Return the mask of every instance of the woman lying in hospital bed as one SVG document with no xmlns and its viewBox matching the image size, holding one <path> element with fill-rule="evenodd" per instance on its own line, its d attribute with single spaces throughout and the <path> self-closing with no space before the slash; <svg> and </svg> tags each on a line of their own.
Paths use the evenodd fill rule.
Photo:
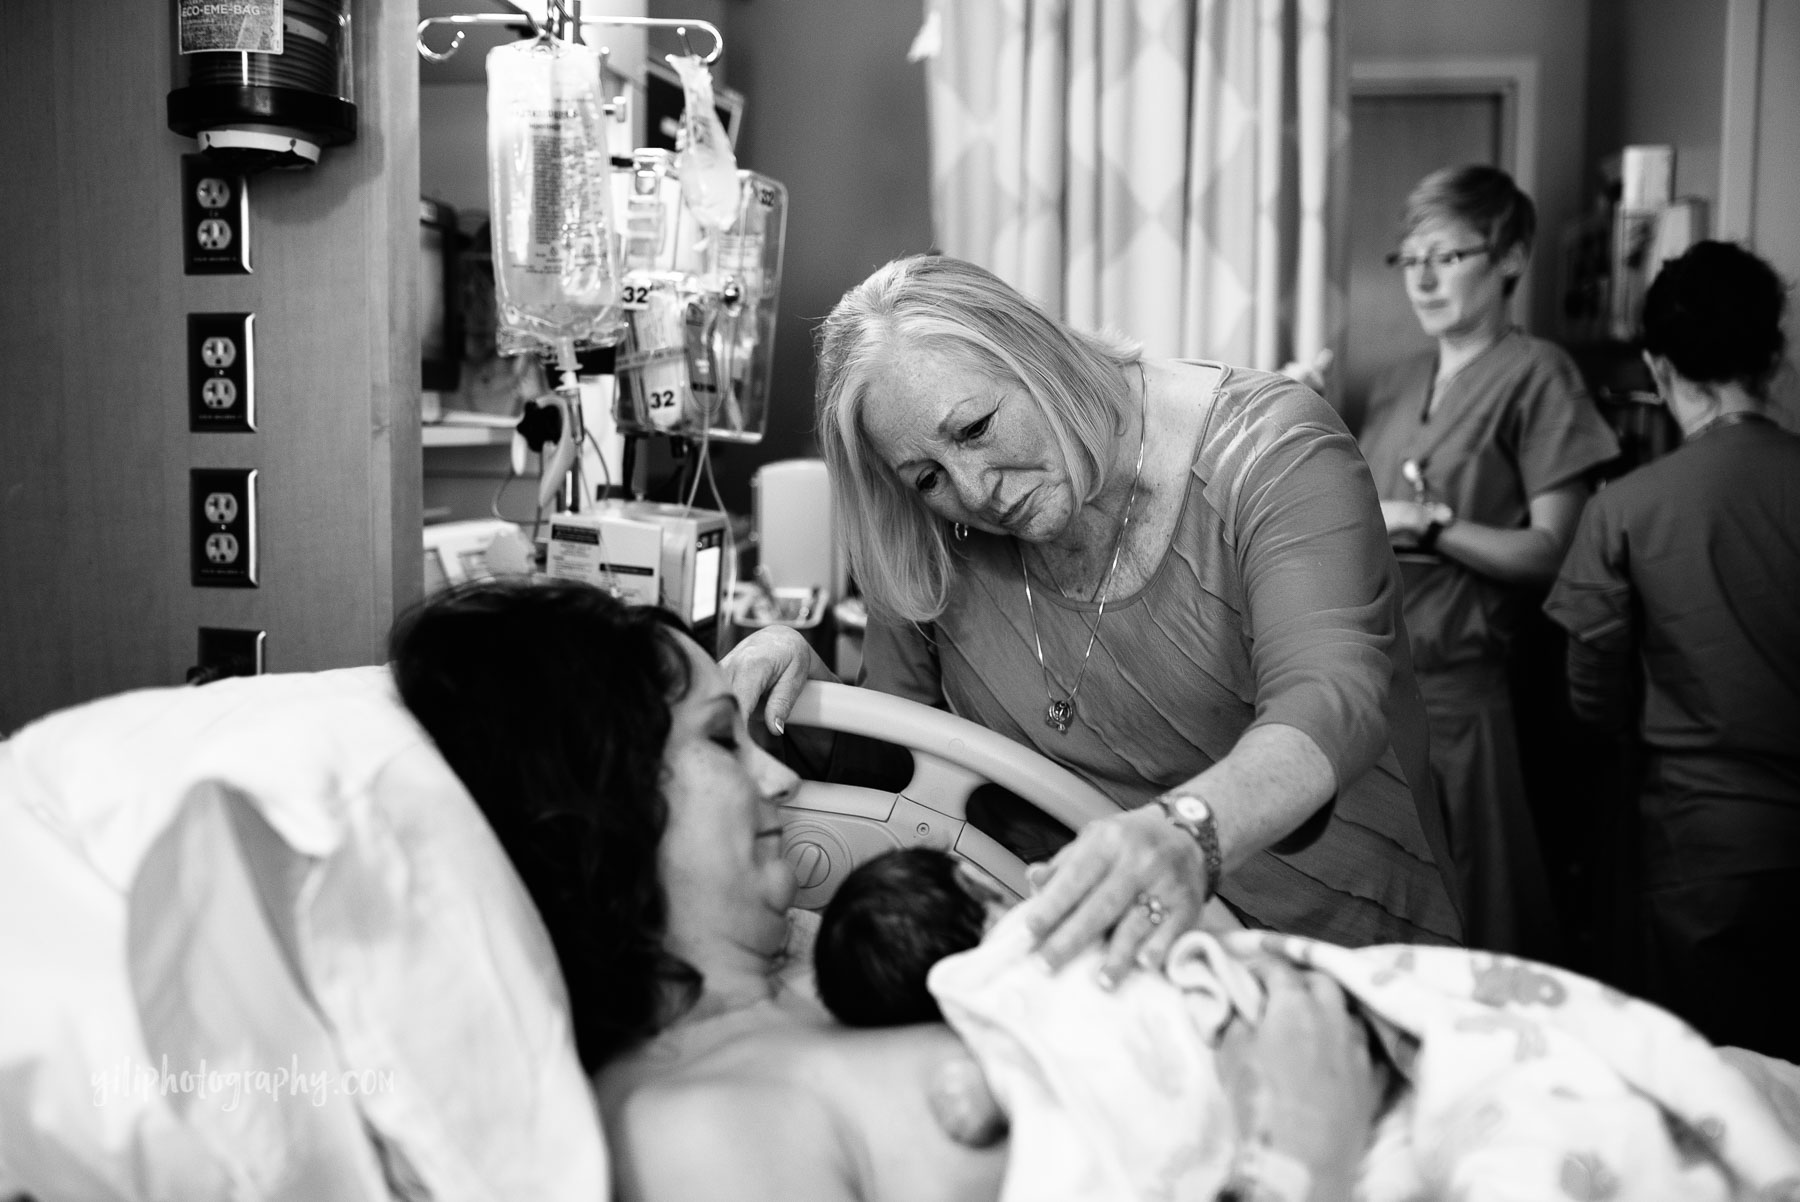
<svg viewBox="0 0 1800 1202">
<path fill-rule="evenodd" d="M 1224 1188 L 1275 1198 L 1352 1192 L 1368 1202 L 1418 1199 L 1775 1197 L 1800 1186 L 1800 1150 L 1750 1083 L 1721 1054 L 1673 1016 L 1571 973 L 1512 957 L 1450 948 L 1394 945 L 1354 949 L 1266 932 L 1185 933 L 1159 973 L 1138 973 L 1111 990 L 1099 984 L 1097 949 L 1054 973 L 1032 947 L 1029 910 L 942 851 L 920 846 L 879 856 L 851 872 L 825 910 L 814 950 L 818 996 L 846 1024 L 879 1027 L 948 1021 L 972 1049 L 982 1071 L 955 1073 L 937 1095 L 940 1116 L 974 1143 L 1010 1127 L 1013 1159 L 1002 1197 L 1036 1202 L 1097 1197 L 1217 1197 Z M 1357 1072 L 1382 1103 L 1367 1147 L 1333 1163 L 1343 1180 L 1314 1181 L 1314 1169 L 1263 1145 L 1265 1122 L 1232 1096 L 1245 1028 L 1265 1035 L 1250 1068 L 1266 1067 L 1281 1046 L 1266 1035 L 1292 1022 L 1287 999 L 1302 990 L 1317 996 L 1324 1018 L 1368 1023 L 1380 1055 Z"/>
<path fill-rule="evenodd" d="M 1358 1176 L 1378 1199 L 1464 1191 L 1471 1197 L 1542 1197 L 1557 1186 L 1604 1196 L 1719 1198 L 1800 1190 L 1800 1149 L 1745 1079 L 1670 1017 L 1569 974 L 1446 948 L 1348 949 L 1251 933 L 1233 935 L 1229 952 L 1204 936 L 1163 975 L 1137 974 L 1112 994 L 1095 984 L 1099 959 L 1051 979 L 1033 953 L 1025 905 L 1001 921 L 979 949 L 941 964 L 933 981 L 999 1087 L 1042 1106 L 1015 1115 L 1011 1143 L 983 1150 L 948 1139 L 929 1102 L 959 1059 L 957 1039 L 941 1024 L 855 1029 L 831 1024 L 813 999 L 782 988 L 778 969 L 796 882 L 781 856 L 779 805 L 798 782 L 748 738 L 745 717 L 715 664 L 691 641 L 648 611 L 625 611 L 592 592 L 541 589 L 480 591 L 429 608 L 399 630 L 392 649 L 400 693 L 487 813 L 545 916 L 568 977 L 580 1050 L 597 1083 L 621 1195 L 631 1198 L 1214 1198 L 1230 1186 L 1270 1198 L 1346 1197 Z M 1389 1083 L 1365 1049 L 1365 1019 L 1383 1029 L 1409 1080 L 1400 1104 L 1377 1114 Z M 523 671 L 544 682 L 545 706 L 494 714 L 500 674 Z M 1110 1162 L 1085 1154 L 1102 1130 L 1130 1149 Z M 1260 1106 L 1231 1096 L 1224 1079 L 1271 1096 Z M 1160 983 L 1163 1006 L 1143 1006 Z"/>
<path fill-rule="evenodd" d="M 0 993 L 0 1189 L 49 1198 L 595 1199 L 626 1198 L 996 1198 L 1023 1155 L 1017 1146 L 959 1144 L 938 1124 L 928 1101 L 944 1067 L 967 1063 L 960 1040 L 942 1025 L 851 1031 L 782 981 L 794 879 L 781 859 L 776 808 L 796 781 L 755 745 L 715 665 L 666 619 L 573 584 L 491 585 L 442 597 L 397 628 L 391 666 L 132 693 L 46 720 L 0 744 L 0 967 L 32 986 Z M 1220 1046 L 1229 1074 L 1261 1099 L 1270 1149 L 1304 1167 L 1314 1196 L 1326 1197 L 1368 1142 L 1380 1093 L 1362 1030 L 1315 976 L 1270 975 L 1263 1018 Z M 306 1106 L 287 1098 L 167 1090 L 135 1107 L 100 1100 L 94 1068 L 173 1051 L 379 1071 L 392 1088 L 318 1091 Z M 1196 1149 L 1233 1136 L 1196 1131 Z"/>
<path fill-rule="evenodd" d="M 995 1199 L 1008 1169 L 1008 1149 L 965 1147 L 939 1129 L 927 1101 L 940 1067 L 963 1059 L 955 1036 L 940 1024 L 860 1031 L 836 1025 L 812 997 L 784 988 L 780 972 L 796 880 L 781 855 L 779 805 L 799 782 L 751 740 L 737 702 L 711 659 L 656 611 L 625 609 L 595 590 L 555 586 L 482 588 L 432 604 L 398 629 L 392 648 L 398 691 L 482 807 L 544 916 L 568 982 L 578 1048 L 597 1085 L 619 1196 L 626 1199 Z M 1373 1091 L 1347 1071 L 1356 1049 L 1346 1024 L 1312 1035 L 1321 1046 L 1305 1069 L 1337 1067 L 1345 1086 L 1337 1094 L 1312 1081 L 1290 1083 L 1319 1094 L 1315 1130 L 1294 1131 L 1314 1154 L 1341 1160 L 1368 1121 Z M 537 705 L 517 706 L 510 686 L 522 677 L 536 682 Z"/>
</svg>

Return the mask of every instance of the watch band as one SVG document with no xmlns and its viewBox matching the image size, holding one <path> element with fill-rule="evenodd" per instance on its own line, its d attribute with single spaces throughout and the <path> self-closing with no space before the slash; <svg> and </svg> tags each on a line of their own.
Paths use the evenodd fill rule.
<svg viewBox="0 0 1800 1202">
<path fill-rule="evenodd" d="M 1170 822 L 1193 838 L 1200 848 L 1206 873 L 1206 900 L 1210 900 L 1217 890 L 1222 872 L 1222 854 L 1216 821 L 1209 803 L 1195 794 L 1176 791 L 1159 795 L 1156 799 Z"/>
<path fill-rule="evenodd" d="M 1455 519 L 1454 511 L 1446 504 L 1438 503 L 1431 507 L 1430 518 L 1426 527 L 1419 536 L 1416 546 L 1419 550 L 1430 553 L 1435 553 L 1440 535 Z"/>
</svg>

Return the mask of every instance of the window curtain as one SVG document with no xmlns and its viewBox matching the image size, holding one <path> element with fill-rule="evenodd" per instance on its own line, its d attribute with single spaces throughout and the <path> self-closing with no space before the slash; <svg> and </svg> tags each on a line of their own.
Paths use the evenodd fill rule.
<svg viewBox="0 0 1800 1202">
<path fill-rule="evenodd" d="M 1139 337 L 1150 354 L 1209 358 L 1267 370 L 1312 359 L 1341 329 L 1345 273 L 1347 78 L 1337 0 L 929 0 L 915 56 L 927 58 L 935 237 L 940 251 L 984 265 L 1077 326 L 1116 329 Z"/>
</svg>

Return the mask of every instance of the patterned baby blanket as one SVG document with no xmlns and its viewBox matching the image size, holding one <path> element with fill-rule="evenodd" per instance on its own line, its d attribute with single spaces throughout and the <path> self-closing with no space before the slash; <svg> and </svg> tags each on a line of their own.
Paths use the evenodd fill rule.
<svg viewBox="0 0 1800 1202">
<path fill-rule="evenodd" d="M 1011 1120 L 1012 1156 L 1002 1198 L 1014 1202 L 1072 1199 L 1215 1199 L 1239 1170 L 1240 1137 L 1213 1055 L 1226 1024 L 1258 1021 L 1262 995 L 1253 965 L 1266 956 L 1333 977 L 1377 1033 L 1405 1084 L 1379 1121 L 1361 1166 L 1357 1197 L 1377 1202 L 1440 1198 L 1471 1200 L 1800 1199 L 1800 1147 L 1752 1081 L 1688 1026 L 1660 1009 L 1576 974 L 1524 960 L 1462 949 L 1398 945 L 1355 949 L 1263 932 L 1183 935 L 1162 974 L 1134 974 L 1109 993 L 1096 984 L 1097 951 L 1053 974 L 1035 952 L 1023 918 L 1029 902 L 1002 919 L 979 948 L 939 963 L 929 981 L 950 1023 L 971 1047 Z M 1263 1182 L 1260 1197 L 1280 1197 L 1282 1182 Z"/>
</svg>

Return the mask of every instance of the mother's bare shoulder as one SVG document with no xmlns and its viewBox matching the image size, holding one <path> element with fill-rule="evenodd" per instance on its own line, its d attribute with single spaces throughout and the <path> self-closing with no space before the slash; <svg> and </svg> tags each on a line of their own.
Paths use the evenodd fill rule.
<svg viewBox="0 0 1800 1202">
<path fill-rule="evenodd" d="M 938 1129 L 925 1100 L 930 1071 L 962 1046 L 943 1026 L 857 1032 L 830 1024 L 793 1026 L 779 1022 L 719 1045 L 693 1048 L 674 1060 L 638 1062 L 622 1074 L 603 1074 L 600 1091 L 620 1199 L 687 1199 L 986 1199 L 996 1197 L 1006 1162 L 1006 1148 L 970 1149 L 957 1144 Z"/>
<path fill-rule="evenodd" d="M 621 1202 L 696 1202 L 749 1200 L 839 1202 L 861 1196 L 828 1099 L 798 1083 L 772 1074 L 692 1074 L 643 1082 L 609 1107 L 606 1126 L 616 1194 Z"/>
</svg>

